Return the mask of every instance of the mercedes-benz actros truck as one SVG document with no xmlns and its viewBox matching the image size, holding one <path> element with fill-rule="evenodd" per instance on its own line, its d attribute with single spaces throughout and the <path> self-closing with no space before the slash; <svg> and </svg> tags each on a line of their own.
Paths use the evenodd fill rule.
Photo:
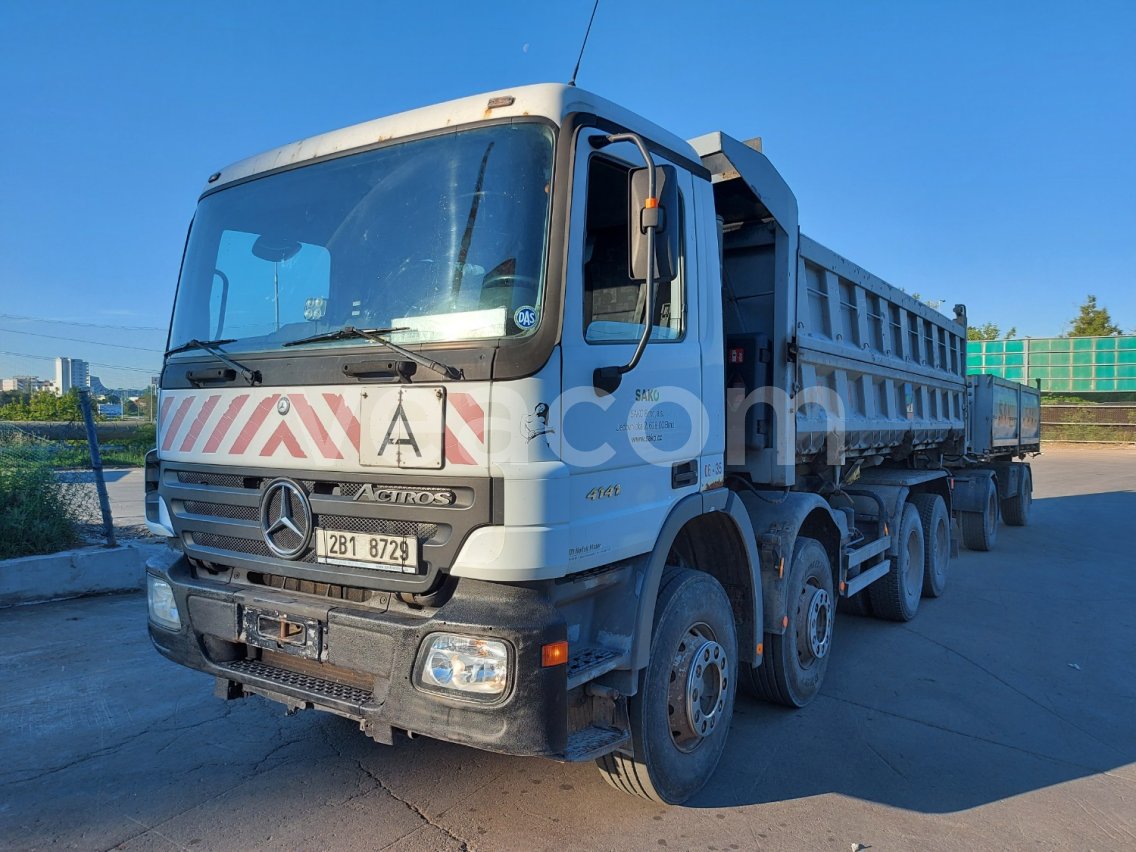
<svg viewBox="0 0 1136 852">
<path fill-rule="evenodd" d="M 619 106 L 571 85 L 534 85 L 457 100 L 327 133 L 241 161 L 208 177 L 186 241 L 161 380 L 157 445 L 147 462 L 147 521 L 171 546 L 147 565 L 150 637 L 162 655 L 213 676 L 222 699 L 261 695 L 293 710 L 315 708 L 350 718 L 379 743 L 406 732 L 500 752 L 596 763 L 614 788 L 671 804 L 694 795 L 714 772 L 728 735 L 737 689 L 796 708 L 818 695 L 837 639 L 837 605 L 903 622 L 944 591 L 958 534 L 977 550 L 992 546 L 998 522 L 1026 523 L 1032 485 L 1026 454 L 1039 449 L 1036 391 L 965 372 L 965 309 L 945 316 L 799 233 L 796 197 L 760 149 L 717 132 L 686 141 Z"/>
</svg>

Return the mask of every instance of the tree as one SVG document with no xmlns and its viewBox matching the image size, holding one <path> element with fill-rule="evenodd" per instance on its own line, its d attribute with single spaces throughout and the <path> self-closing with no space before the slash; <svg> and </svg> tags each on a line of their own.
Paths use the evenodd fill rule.
<svg viewBox="0 0 1136 852">
<path fill-rule="evenodd" d="M 1072 322 L 1072 327 L 1066 336 L 1071 337 L 1096 336 L 1109 336 L 1121 333 L 1121 328 L 1113 322 L 1107 308 L 1097 306 L 1096 295 L 1088 295 L 1084 304 L 1080 306 L 1079 314 Z"/>
<path fill-rule="evenodd" d="M 967 340 L 980 340 L 985 341 L 1003 339 L 1011 339 L 1016 337 L 1016 327 L 1011 327 L 1003 337 L 998 325 L 992 322 L 988 322 L 980 326 L 969 326 L 967 330 Z"/>
</svg>

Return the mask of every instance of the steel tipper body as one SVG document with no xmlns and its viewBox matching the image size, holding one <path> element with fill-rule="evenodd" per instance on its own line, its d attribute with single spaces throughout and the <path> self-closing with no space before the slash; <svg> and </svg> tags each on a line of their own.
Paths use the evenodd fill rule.
<svg viewBox="0 0 1136 852">
<path fill-rule="evenodd" d="M 719 133 L 687 143 L 620 107 L 573 87 L 544 84 L 469 98 L 318 136 L 236 164 L 209 178 L 187 240 L 162 378 L 157 447 L 147 466 L 147 520 L 173 547 L 149 565 L 150 633 L 162 654 L 216 676 L 222 698 L 263 695 L 293 708 L 317 708 L 347 716 L 380 742 L 407 731 L 503 752 L 596 762 L 612 786 L 658 801 L 682 802 L 704 785 L 721 757 L 738 685 L 781 703 L 801 707 L 819 691 L 831 652 L 836 601 L 868 598 L 877 616 L 913 618 L 922 595 L 942 593 L 949 555 L 951 498 L 944 458 L 965 448 L 964 328 L 799 234 L 793 193 L 763 155 Z"/>
</svg>

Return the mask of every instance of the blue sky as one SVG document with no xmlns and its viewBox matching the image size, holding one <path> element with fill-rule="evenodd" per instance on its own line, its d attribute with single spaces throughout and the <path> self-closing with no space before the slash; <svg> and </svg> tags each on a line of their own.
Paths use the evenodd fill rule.
<svg viewBox="0 0 1136 852">
<path fill-rule="evenodd" d="M 689 138 L 717 128 L 742 138 L 762 135 L 766 152 L 797 193 L 804 232 L 911 293 L 969 306 L 971 318 L 1039 337 L 1060 333 L 1087 293 L 1095 293 L 1127 332 L 1136 328 L 1136 4 L 1129 2 L 764 2 L 639 4 L 602 0 L 578 82 Z M 592 0 L 553 3 L 55 2 L 6 1 L 0 4 L 0 79 L 4 80 L 0 143 L 0 373 L 50 375 L 55 354 L 86 358 L 107 385 L 142 385 L 158 366 L 187 224 L 205 177 L 229 162 L 294 139 L 428 103 L 524 83 L 568 79 Z"/>
</svg>

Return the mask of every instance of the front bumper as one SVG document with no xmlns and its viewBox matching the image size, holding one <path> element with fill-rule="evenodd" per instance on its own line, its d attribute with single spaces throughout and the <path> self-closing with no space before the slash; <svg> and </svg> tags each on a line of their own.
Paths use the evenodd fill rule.
<svg viewBox="0 0 1136 852">
<path fill-rule="evenodd" d="M 374 738 L 388 742 L 391 729 L 405 730 L 443 740 L 508 754 L 554 756 L 563 754 L 567 745 L 566 666 L 541 667 L 541 649 L 545 644 L 566 640 L 564 619 L 539 589 L 460 579 L 450 600 L 427 616 L 389 606 L 384 612 L 263 587 L 235 586 L 195 577 L 186 558 L 172 553 L 149 561 L 147 571 L 171 584 L 182 624 L 176 632 L 150 622 L 148 631 L 158 651 L 175 662 L 215 675 L 227 698 L 255 692 L 294 706 L 322 708 L 359 721 Z M 414 668 L 424 639 L 437 631 L 503 640 L 511 650 L 510 678 L 504 696 L 492 702 L 479 702 L 426 692 L 414 684 Z M 268 653 L 245 642 L 244 611 L 281 613 L 318 631 L 319 659 L 291 657 L 285 647 Z"/>
</svg>

